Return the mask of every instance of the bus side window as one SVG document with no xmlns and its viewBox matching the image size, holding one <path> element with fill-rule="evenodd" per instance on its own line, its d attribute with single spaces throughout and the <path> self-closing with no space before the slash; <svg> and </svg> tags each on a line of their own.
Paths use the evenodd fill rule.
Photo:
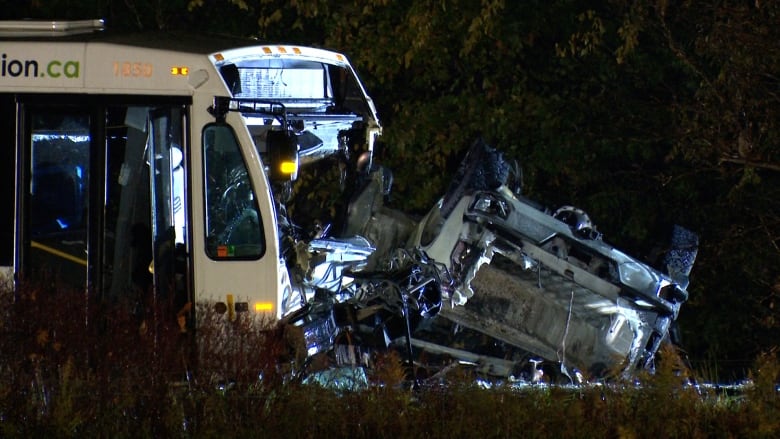
<svg viewBox="0 0 780 439">
<path fill-rule="evenodd" d="M 47 272 L 70 286 L 81 288 L 87 286 L 88 224 L 86 216 L 89 206 L 90 152 L 92 141 L 90 131 L 91 121 L 88 113 L 80 109 L 70 108 L 47 108 L 31 106 L 26 111 L 26 120 L 30 122 L 25 128 L 28 141 L 25 169 L 29 176 L 26 199 L 27 207 L 24 211 L 26 228 L 25 240 L 29 240 L 29 248 L 22 253 L 22 264 L 28 277 Z"/>
<path fill-rule="evenodd" d="M 258 259 L 264 254 L 265 246 L 261 219 L 246 166 L 233 131 L 228 125 L 212 124 L 203 129 L 203 148 L 206 198 L 206 252 L 211 259 Z"/>
</svg>

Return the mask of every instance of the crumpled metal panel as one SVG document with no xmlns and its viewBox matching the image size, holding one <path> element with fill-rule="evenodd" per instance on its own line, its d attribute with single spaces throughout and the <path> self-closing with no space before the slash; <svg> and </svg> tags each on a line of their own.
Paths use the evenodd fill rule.
<svg viewBox="0 0 780 439">
<path fill-rule="evenodd" d="M 675 228 L 671 251 L 665 260 L 669 272 L 663 272 L 622 252 L 603 240 L 584 212 L 569 206 L 552 212 L 514 192 L 503 182 L 494 187 L 466 181 L 458 184 L 425 216 L 408 246 L 420 246 L 431 258 L 446 264 L 457 284 L 446 297 L 451 305 L 442 310 L 441 316 L 568 368 L 587 371 L 594 375 L 621 369 L 628 375 L 638 368 L 652 368 L 653 358 L 688 295 L 686 289 L 698 242 L 696 235 L 680 227 Z M 503 167 L 472 161 L 464 162 L 464 167 Z M 461 170 L 459 176 L 480 175 L 485 172 Z M 493 149 L 479 142 L 471 149 Z M 493 152 L 481 156 L 502 158 Z"/>
<path fill-rule="evenodd" d="M 536 366 L 541 360 L 560 365 L 562 373 L 570 378 L 583 371 L 596 378 L 617 370 L 628 376 L 641 368 L 652 369 L 654 357 L 688 295 L 686 288 L 698 245 L 697 235 L 680 227 L 674 227 L 669 251 L 662 260 L 663 271 L 626 254 L 605 241 L 584 211 L 568 205 L 552 211 L 523 196 L 507 182 L 509 166 L 503 162 L 503 155 L 481 142 L 475 142 L 447 193 L 419 223 L 383 205 L 393 176 L 384 168 L 370 174 L 363 189 L 351 200 L 344 237 L 311 239 L 298 262 L 305 267 L 301 288 L 308 292 L 308 305 L 291 319 L 303 327 L 309 354 L 333 352 L 337 335 L 350 332 L 365 342 L 378 335 L 379 339 L 373 346 L 388 347 L 403 340 L 411 361 L 413 348 L 476 364 L 489 373 L 510 374 L 518 367 L 532 365 L 531 377 L 541 372 Z M 460 327 L 479 335 L 471 340 L 455 340 Z M 493 351 L 474 343 L 486 338 Z"/>
</svg>

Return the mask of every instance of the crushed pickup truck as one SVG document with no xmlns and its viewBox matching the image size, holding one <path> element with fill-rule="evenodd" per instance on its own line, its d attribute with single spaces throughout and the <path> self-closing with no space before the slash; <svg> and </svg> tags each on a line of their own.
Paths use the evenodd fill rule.
<svg viewBox="0 0 780 439">
<path fill-rule="evenodd" d="M 468 364 L 491 376 L 536 380 L 551 370 L 558 380 L 596 379 L 617 372 L 627 377 L 642 369 L 652 369 L 656 355 L 687 297 L 688 278 L 697 252 L 698 236 L 676 225 L 660 270 L 629 256 L 606 242 L 583 210 L 568 206 L 552 211 L 526 198 L 509 181 L 512 167 L 502 154 L 479 140 L 470 149 L 448 191 L 421 221 L 414 221 L 384 205 L 383 200 L 390 190 L 391 174 L 380 166 L 370 173 L 364 185 L 348 206 L 346 226 L 340 236 L 324 236 L 298 241 L 295 262 L 299 307 L 284 318 L 284 322 L 299 328 L 309 363 L 319 356 L 327 356 L 330 367 L 347 366 L 370 367 L 372 352 L 398 348 L 414 364 L 416 375 L 426 376 L 453 364 Z"/>
</svg>

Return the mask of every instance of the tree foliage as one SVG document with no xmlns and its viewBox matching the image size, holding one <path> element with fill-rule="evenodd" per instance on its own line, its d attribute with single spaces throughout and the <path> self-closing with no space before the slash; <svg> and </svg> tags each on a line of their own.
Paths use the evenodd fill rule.
<svg viewBox="0 0 780 439">
<path fill-rule="evenodd" d="M 20 13 L 30 16 L 98 13 L 126 29 L 185 28 L 258 37 L 265 41 L 299 43 L 332 48 L 346 53 L 357 67 L 376 102 L 385 126 L 380 160 L 395 172 L 394 204 L 412 213 L 423 213 L 446 188 L 452 167 L 478 135 L 522 164 L 525 193 L 550 205 L 574 204 L 588 211 L 608 239 L 633 254 L 646 255 L 665 238 L 664 231 L 675 222 L 699 232 L 702 244 L 692 278 L 691 299 L 680 318 L 685 342 L 695 359 L 718 358 L 748 364 L 753 356 L 776 345 L 780 291 L 780 126 L 780 52 L 778 48 L 780 5 L 772 2 L 731 2 L 720 0 L 696 0 L 687 2 L 607 0 L 533 0 L 519 4 L 502 0 L 349 0 L 340 2 L 259 0 L 95 1 L 76 8 L 65 0 L 39 0 Z"/>
</svg>

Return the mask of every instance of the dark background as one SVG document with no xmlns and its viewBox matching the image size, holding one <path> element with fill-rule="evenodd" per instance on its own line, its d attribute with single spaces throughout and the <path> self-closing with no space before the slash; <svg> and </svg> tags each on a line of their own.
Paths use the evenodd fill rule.
<svg viewBox="0 0 780 439">
<path fill-rule="evenodd" d="M 413 215 L 423 213 L 447 187 L 451 170 L 477 135 L 522 164 L 525 195 L 552 207 L 570 203 L 587 211 L 607 240 L 628 253 L 648 260 L 665 241 L 671 224 L 680 224 L 699 233 L 701 242 L 689 289 L 690 299 L 679 315 L 682 340 L 696 370 L 714 380 L 738 379 L 761 352 L 775 354 L 780 334 L 780 153 L 778 149 L 780 100 L 780 5 L 773 2 L 691 1 L 682 6 L 660 1 L 578 1 L 366 0 L 361 2 L 242 0 L 173 0 L 32 1 L 26 4 L 0 0 L 0 18 L 87 19 L 104 18 L 110 31 L 169 29 L 257 37 L 262 41 L 313 45 L 341 51 L 351 58 L 378 107 L 384 127 L 378 160 L 396 173 L 392 205 Z M 332 196 L 312 194 L 324 210 Z"/>
</svg>

